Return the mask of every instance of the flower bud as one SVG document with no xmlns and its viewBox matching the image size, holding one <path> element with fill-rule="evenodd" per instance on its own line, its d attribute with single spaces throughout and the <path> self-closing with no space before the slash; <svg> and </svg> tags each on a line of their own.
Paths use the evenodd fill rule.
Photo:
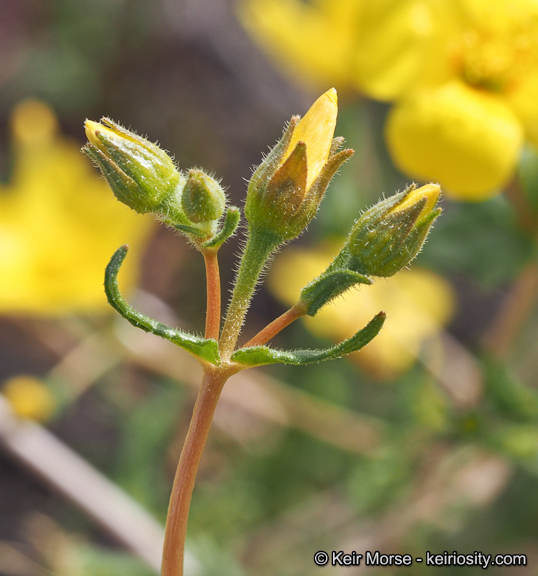
<svg viewBox="0 0 538 576">
<path fill-rule="evenodd" d="M 340 166 L 353 154 L 352 150 L 338 151 L 342 143 L 341 139 L 333 138 L 337 115 L 337 97 L 335 89 L 331 89 L 320 97 L 312 106 L 301 121 L 294 117 L 280 140 L 255 172 L 249 184 L 245 213 L 250 228 L 273 236 L 278 243 L 293 239 L 301 233 L 316 214 L 328 184 Z"/>
<path fill-rule="evenodd" d="M 226 197 L 224 191 L 218 182 L 213 178 L 202 171 L 197 169 L 191 169 L 187 176 L 187 181 L 183 190 L 181 202 L 183 210 L 190 221 L 199 224 L 211 223 L 219 219 L 224 213 L 226 202 Z"/>
<path fill-rule="evenodd" d="M 85 128 L 89 143 L 82 149 L 99 167 L 117 198 L 137 212 L 142 213 L 150 212 L 175 216 L 181 221 L 184 220 L 179 203 L 185 180 L 168 154 L 156 145 L 104 117 L 100 124 L 86 119 Z"/>
<path fill-rule="evenodd" d="M 436 206 L 440 193 L 440 187 L 435 184 L 430 184 L 416 190 L 414 185 L 403 192 L 381 201 L 362 215 L 353 226 L 347 242 L 326 270 L 304 287 L 301 293 L 301 301 L 307 315 L 314 316 L 324 306 L 354 286 L 361 284 L 373 284 L 371 276 L 387 277 L 393 275 L 408 264 L 417 255 L 425 241 L 433 222 L 442 211 Z"/>
<path fill-rule="evenodd" d="M 388 277 L 393 275 L 412 261 L 422 248 L 433 222 L 442 211 L 436 207 L 440 194 L 440 187 L 436 184 L 429 184 L 416 190 L 414 184 L 405 191 L 380 202 L 365 212 L 354 225 L 348 241 L 347 247 L 350 257 L 347 267 L 352 270 L 361 274 L 384 277 Z"/>
</svg>

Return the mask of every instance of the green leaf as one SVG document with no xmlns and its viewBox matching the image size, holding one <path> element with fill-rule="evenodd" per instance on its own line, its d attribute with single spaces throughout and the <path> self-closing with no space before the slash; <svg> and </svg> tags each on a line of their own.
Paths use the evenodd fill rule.
<svg viewBox="0 0 538 576">
<path fill-rule="evenodd" d="M 128 246 L 124 245 L 117 250 L 106 268 L 105 275 L 105 290 L 109 304 L 134 326 L 168 340 L 184 349 L 200 359 L 215 365 L 220 365 L 221 360 L 218 348 L 218 343 L 214 340 L 197 337 L 177 329 L 172 328 L 163 323 L 159 322 L 144 315 L 137 311 L 127 303 L 120 293 L 117 280 L 117 275 L 128 251 Z"/>
<path fill-rule="evenodd" d="M 352 337 L 330 348 L 319 350 L 303 350 L 289 351 L 272 349 L 266 346 L 258 346 L 237 350 L 230 359 L 235 362 L 251 366 L 257 366 L 276 363 L 280 363 L 296 365 L 304 365 L 339 358 L 352 352 L 359 350 L 371 341 L 379 332 L 385 320 L 385 312 L 380 312 L 361 330 Z"/>
<path fill-rule="evenodd" d="M 216 236 L 203 244 L 203 248 L 213 248 L 217 249 L 233 235 L 237 229 L 240 219 L 240 212 L 239 208 L 233 206 L 228 208 L 223 226 Z"/>
<path fill-rule="evenodd" d="M 306 313 L 310 316 L 315 316 L 322 307 L 345 292 L 353 286 L 359 284 L 365 284 L 370 285 L 373 283 L 371 279 L 364 275 L 347 269 L 337 269 L 333 271 L 325 273 L 320 276 L 308 284 L 301 292 L 301 299 L 306 305 Z"/>
</svg>

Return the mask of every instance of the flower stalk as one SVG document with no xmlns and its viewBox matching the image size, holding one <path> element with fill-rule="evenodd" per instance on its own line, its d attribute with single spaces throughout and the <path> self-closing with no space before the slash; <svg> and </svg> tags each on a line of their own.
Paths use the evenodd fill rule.
<svg viewBox="0 0 538 576">
<path fill-rule="evenodd" d="M 278 240 L 273 235 L 253 233 L 248 239 L 237 276 L 234 289 L 223 328 L 219 346 L 221 354 L 225 359 L 229 359 L 234 350 L 257 284 L 268 260 L 278 244 Z"/>
<path fill-rule="evenodd" d="M 161 576 L 183 576 L 185 542 L 187 531 L 187 524 L 191 500 L 200 461 L 202 457 L 209 433 L 214 413 L 223 387 L 229 375 L 225 371 L 218 370 L 205 373 L 193 412 L 191 422 L 177 468 L 171 494 L 165 530 Z"/>
<path fill-rule="evenodd" d="M 220 274 L 218 260 L 218 250 L 211 249 L 207 249 L 202 252 L 204 257 L 206 277 L 207 304 L 206 313 L 205 333 L 204 335 L 206 339 L 212 339 L 218 341 L 219 337 L 221 316 L 221 289 Z"/>
</svg>

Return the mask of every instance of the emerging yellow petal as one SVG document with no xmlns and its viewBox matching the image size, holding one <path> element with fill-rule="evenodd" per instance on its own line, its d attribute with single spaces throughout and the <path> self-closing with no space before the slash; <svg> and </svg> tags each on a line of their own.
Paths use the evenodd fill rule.
<svg viewBox="0 0 538 576">
<path fill-rule="evenodd" d="M 90 143 L 91 143 L 98 148 L 102 148 L 103 144 L 96 134 L 101 133 L 105 134 L 110 138 L 120 140 L 114 131 L 102 124 L 97 122 L 86 119 L 84 126 L 86 135 Z"/>
<path fill-rule="evenodd" d="M 393 209 L 393 213 L 403 210 L 415 204 L 415 203 L 423 198 L 428 199 L 420 214 L 419 219 L 424 215 L 430 213 L 435 207 L 440 197 L 441 189 L 438 184 L 428 184 L 414 190 L 406 197 L 404 201 Z"/>
<path fill-rule="evenodd" d="M 340 166 L 353 155 L 353 149 L 340 150 L 343 139 L 333 139 L 338 110 L 336 89 L 332 88 L 317 99 L 303 118 L 293 117 L 280 140 L 256 170 L 249 184 L 244 212 L 251 232 L 256 229 L 264 234 L 270 233 L 280 243 L 297 237 L 315 216 L 328 186 Z"/>
<path fill-rule="evenodd" d="M 483 91 L 475 90 L 461 83 L 453 82 L 435 91 L 426 92 L 397 104 L 390 112 L 386 128 L 386 138 L 392 156 L 399 168 L 413 177 L 423 180 L 438 180 L 448 196 L 462 200 L 481 201 L 497 193 L 506 183 L 514 170 L 523 141 L 523 132 L 520 122 L 508 106 L 498 97 Z"/>
<path fill-rule="evenodd" d="M 298 142 L 304 142 L 306 147 L 308 167 L 307 180 L 307 190 L 317 177 L 328 160 L 336 125 L 338 110 L 338 101 L 336 89 L 332 88 L 317 99 L 296 127 L 286 153 L 281 163 L 282 165 L 295 148 Z"/>
</svg>

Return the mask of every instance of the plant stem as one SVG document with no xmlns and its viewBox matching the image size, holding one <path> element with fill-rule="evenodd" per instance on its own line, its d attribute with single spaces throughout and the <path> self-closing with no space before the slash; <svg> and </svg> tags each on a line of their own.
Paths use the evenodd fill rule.
<svg viewBox="0 0 538 576">
<path fill-rule="evenodd" d="M 221 316 L 221 294 L 220 275 L 218 262 L 217 251 L 209 249 L 203 252 L 205 264 L 207 288 L 207 305 L 205 329 L 205 339 L 211 339 L 218 340 L 219 336 Z"/>
<path fill-rule="evenodd" d="M 206 443 L 215 409 L 224 384 L 230 375 L 230 371 L 222 370 L 207 372 L 204 376 L 194 409 L 190 425 L 182 452 L 178 463 L 170 500 L 166 524 L 161 576 L 183 576 L 184 552 L 188 517 L 191 499 L 198 468 Z"/>
<path fill-rule="evenodd" d="M 489 328 L 484 343 L 486 350 L 498 358 L 505 358 L 509 351 L 522 326 L 529 316 L 532 309 L 536 302 L 538 291 L 538 264 L 531 262 L 523 271 L 514 284 Z"/>
<path fill-rule="evenodd" d="M 245 344 L 244 347 L 249 347 L 262 345 L 270 340 L 286 327 L 299 318 L 305 315 L 306 311 L 304 304 L 300 301 L 269 324 Z"/>
<path fill-rule="evenodd" d="M 267 261 L 277 244 L 274 238 L 270 235 L 253 231 L 248 239 L 237 276 L 233 293 L 226 317 L 220 340 L 220 349 L 223 360 L 228 360 L 233 352 L 257 283 Z"/>
</svg>

